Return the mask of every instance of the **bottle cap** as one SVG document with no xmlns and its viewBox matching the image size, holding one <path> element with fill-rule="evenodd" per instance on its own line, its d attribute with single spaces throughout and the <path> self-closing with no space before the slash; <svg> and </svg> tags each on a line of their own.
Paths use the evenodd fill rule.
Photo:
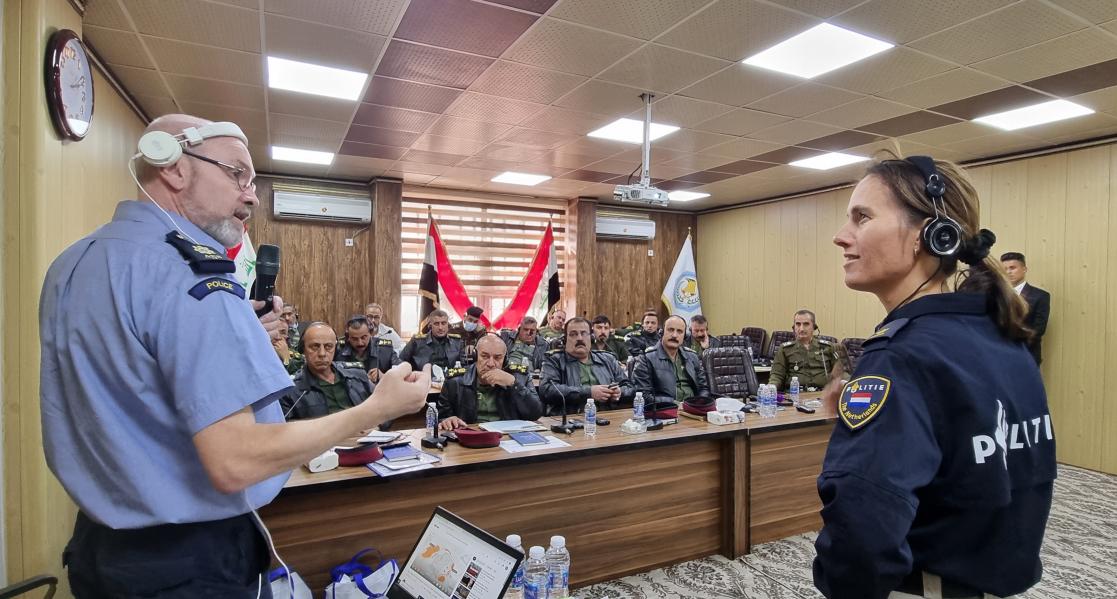
<svg viewBox="0 0 1117 599">
<path fill-rule="evenodd" d="M 522 541 L 520 535 L 515 534 L 511 534 L 506 537 L 506 544 L 512 547 L 519 547 Z"/>
<path fill-rule="evenodd" d="M 529 551 L 529 557 L 532 559 L 542 559 L 544 556 L 544 551 L 543 547 L 539 546 L 532 546 Z"/>
<path fill-rule="evenodd" d="M 565 547 L 565 536 L 556 535 L 551 537 L 550 542 L 552 548 L 561 548 Z"/>
</svg>

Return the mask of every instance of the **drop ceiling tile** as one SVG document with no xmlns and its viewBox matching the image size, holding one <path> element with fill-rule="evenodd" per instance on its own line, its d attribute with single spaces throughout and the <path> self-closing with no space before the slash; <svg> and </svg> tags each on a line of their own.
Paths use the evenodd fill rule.
<svg viewBox="0 0 1117 599">
<path fill-rule="evenodd" d="M 587 182 L 598 183 L 614 178 L 616 175 L 612 173 L 581 169 L 583 170 L 572 170 L 561 175 L 561 178 L 576 180 Z"/>
<path fill-rule="evenodd" d="M 1011 86 L 1005 88 L 929 108 L 933 111 L 963 119 L 971 119 L 1049 100 L 1052 98 L 1029 89 L 1017 86 Z"/>
<path fill-rule="evenodd" d="M 192 44 L 166 39 L 142 35 L 142 40 L 147 46 L 162 72 L 186 75 L 220 80 L 249 85 L 264 86 L 263 61 L 260 54 L 236 51 Z"/>
<path fill-rule="evenodd" d="M 334 139 L 325 139 L 320 136 L 310 137 L 297 135 L 283 134 L 278 134 L 273 132 L 270 137 L 270 141 L 272 145 L 316 151 L 335 153 L 342 141 L 341 137 Z M 284 162 L 273 158 L 272 160 L 277 164 Z"/>
<path fill-rule="evenodd" d="M 420 138 L 421 133 L 402 131 L 357 125 L 352 125 L 344 135 L 345 140 L 390 146 L 409 148 Z"/>
<path fill-rule="evenodd" d="M 862 156 L 866 156 L 875 159 L 888 159 L 894 157 L 903 157 L 915 155 L 928 155 L 940 159 L 955 161 L 960 158 L 959 153 L 935 146 L 918 143 L 905 138 L 883 138 L 876 141 L 848 149 L 849 153 Z"/>
<path fill-rule="evenodd" d="M 540 14 L 546 13 L 557 0 L 489 0 L 493 3 L 520 9 Z"/>
<path fill-rule="evenodd" d="M 408 173 L 420 174 L 432 176 L 437 176 L 442 174 L 452 167 L 441 165 L 436 165 L 403 161 L 402 160 L 395 163 L 392 167 L 393 170 Z"/>
<path fill-rule="evenodd" d="M 331 0 L 327 2 L 308 2 L 304 0 L 263 0 L 264 12 L 278 14 L 307 21 L 387 36 L 392 30 L 407 4 L 407 0 L 378 0 L 372 3 L 365 0 Z"/>
<path fill-rule="evenodd" d="M 664 165 L 669 162 L 685 156 L 690 153 L 662 148 L 657 141 L 653 142 L 650 154 L 652 165 Z M 637 146 L 618 154 L 613 155 L 612 158 L 620 160 L 641 162 L 643 156 L 641 148 Z M 690 171 L 680 169 L 680 175 Z"/>
<path fill-rule="evenodd" d="M 613 140 L 584 137 L 562 146 L 556 151 L 582 155 L 596 156 L 600 159 L 605 157 L 614 155 L 628 151 L 637 146 L 630 144 Z"/>
<path fill-rule="evenodd" d="M 154 96 L 132 95 L 151 119 L 167 114 L 179 113 L 182 111 L 169 96 Z"/>
<path fill-rule="evenodd" d="M 1006 132 L 1004 132 L 982 137 L 973 138 L 944 146 L 947 150 L 955 150 L 963 153 L 969 159 L 992 157 L 1040 147 L 1046 144 L 1033 138 Z"/>
<path fill-rule="evenodd" d="M 690 154 L 665 162 L 664 166 L 682 169 L 688 169 L 692 171 L 704 171 L 709 170 L 734 173 L 723 169 L 717 168 L 727 164 L 726 158 L 719 156 L 715 156 L 699 154 Z"/>
<path fill-rule="evenodd" d="M 395 38 L 491 57 L 498 57 L 535 22 L 538 16 L 501 7 L 473 2 L 469 0 L 412 0 L 394 34 Z"/>
<path fill-rule="evenodd" d="M 536 160 L 547 153 L 544 149 L 498 143 L 493 143 L 475 154 L 476 156 L 487 159 L 514 162 L 528 162 Z"/>
<path fill-rule="evenodd" d="M 514 125 L 537 113 L 543 109 L 545 105 L 471 92 L 465 92 L 450 108 L 446 110 L 445 114 L 465 118 L 490 121 Z"/>
<path fill-rule="evenodd" d="M 614 158 L 609 158 L 592 163 L 585 168 L 600 172 L 613 173 L 619 175 L 627 175 L 637 170 L 640 165 L 640 159 L 633 159 L 625 160 Z M 639 171 L 633 175 L 634 179 L 639 179 Z"/>
<path fill-rule="evenodd" d="M 616 1 L 562 2 L 548 16 L 646 40 L 650 40 L 682 20 L 693 12 L 707 4 L 709 0 L 620 0 Z"/>
<path fill-rule="evenodd" d="M 970 64 L 1077 31 L 1085 27 L 1080 21 L 1036 0 L 1024 1 L 989 14 L 975 20 L 929 36 L 909 45 L 914 48 L 960 64 Z"/>
<path fill-rule="evenodd" d="M 813 114 L 808 117 L 812 121 L 853 129 L 862 125 L 909 113 L 913 111 L 911 107 L 871 96 L 868 96 L 843 105 Z"/>
<path fill-rule="evenodd" d="M 1070 11 L 1094 24 L 1098 24 L 1115 19 L 1117 19 L 1117 3 L 1101 0 L 1058 0 L 1057 3 L 1059 7 Z"/>
<path fill-rule="evenodd" d="M 768 169 L 774 167 L 773 163 L 748 160 L 740 160 L 719 165 L 713 169 L 720 172 L 726 172 L 739 175 L 743 175 Z"/>
<path fill-rule="evenodd" d="M 1113 115 L 1117 115 L 1117 85 L 1099 90 L 1067 98 L 1071 101 L 1087 107 L 1099 112 L 1105 112 Z"/>
<path fill-rule="evenodd" d="M 165 77 L 174 97 L 180 101 L 194 101 L 256 109 L 264 107 L 265 88 L 214 80 L 167 74 Z"/>
<path fill-rule="evenodd" d="M 668 124 L 684 127 L 689 127 L 735 110 L 732 106 L 720 104 L 674 95 L 663 99 L 655 101 L 652 106 L 652 112 L 653 122 Z M 644 110 L 642 109 L 629 113 L 628 117 L 642 121 L 644 117 Z"/>
<path fill-rule="evenodd" d="M 409 150 L 402 158 L 403 161 L 422 163 L 453 166 L 468 157 L 464 155 L 450 154 L 446 153 L 417 150 Z"/>
<path fill-rule="evenodd" d="M 1106 30 L 1112 33 L 1117 33 L 1117 20 L 1113 20 L 1103 24 L 1101 27 Z"/>
<path fill-rule="evenodd" d="M 120 6 L 115 0 L 103 0 L 87 3 L 82 20 L 83 30 L 89 25 L 131 32 L 132 28 Z"/>
<path fill-rule="evenodd" d="M 556 102 L 557 106 L 585 112 L 613 115 L 614 119 L 641 107 L 644 103 L 640 97 L 644 90 L 596 80 L 590 80 Z"/>
<path fill-rule="evenodd" d="M 786 165 L 790 162 L 823 154 L 824 152 L 817 150 L 799 147 L 791 146 L 757 155 L 753 157 L 754 161 L 768 162 Z M 775 176 L 779 174 L 775 171 L 770 171 L 766 173 Z"/>
<path fill-rule="evenodd" d="M 84 42 L 90 45 L 105 62 L 113 66 L 130 66 L 140 68 L 154 69 L 154 65 L 149 58 L 140 41 L 139 37 L 133 33 L 85 25 L 82 34 Z"/>
<path fill-rule="evenodd" d="M 714 132 L 734 136 L 740 136 L 781 123 L 792 120 L 788 117 L 751 109 L 738 109 L 695 125 L 695 129 Z"/>
<path fill-rule="evenodd" d="M 384 76 L 461 89 L 468 88 L 481 73 L 493 63 L 491 59 L 392 39 L 375 73 Z"/>
<path fill-rule="evenodd" d="M 745 65 L 738 65 L 719 72 L 679 91 L 680 95 L 736 106 L 741 106 L 803 83 L 803 79 L 762 69 L 755 68 Z"/>
<path fill-rule="evenodd" d="M 1117 60 L 1111 60 L 1075 69 L 1058 74 L 1027 82 L 1027 86 L 1044 91 L 1050 94 L 1063 97 L 1085 93 L 1112 86 L 1117 84 Z"/>
<path fill-rule="evenodd" d="M 632 86 L 655 92 L 672 93 L 733 64 L 727 61 L 707 57 L 653 44 L 648 44 L 602 73 L 600 79 Z"/>
<path fill-rule="evenodd" d="M 526 101 L 547 104 L 567 93 L 587 79 L 583 77 L 502 60 L 495 63 L 480 76 L 470 87 L 470 91 L 511 98 Z"/>
<path fill-rule="evenodd" d="M 395 170 L 386 171 L 384 176 L 400 179 L 406 184 L 423 185 L 427 185 L 435 179 L 438 178 L 434 175 L 426 175 L 414 173 L 409 173 Z"/>
<path fill-rule="evenodd" d="M 822 150 L 831 152 L 844 151 L 851 147 L 867 143 L 881 138 L 880 135 L 871 134 L 858 131 L 846 130 L 821 137 L 798 142 L 799 146 Z"/>
<path fill-rule="evenodd" d="M 135 23 L 137 33 L 204 45 L 258 53 L 261 49 L 259 12 L 200 0 L 178 0 L 172 3 L 161 0 L 124 0 L 125 7 Z"/>
<path fill-rule="evenodd" d="M 446 185 L 452 187 L 458 184 L 481 184 L 488 183 L 492 178 L 500 173 L 499 171 L 485 170 L 456 167 L 449 169 L 441 176 L 433 182 L 437 185 Z"/>
<path fill-rule="evenodd" d="M 562 148 L 544 154 L 537 159 L 537 163 L 569 169 L 579 169 L 584 166 L 601 159 L 603 156 L 593 156 L 573 153 Z"/>
<path fill-rule="evenodd" d="M 734 140 L 734 136 L 691 129 L 683 129 L 667 136 L 654 141 L 655 145 L 665 149 L 689 152 L 699 152 L 707 148 Z M 696 167 L 697 171 L 706 169 Z"/>
<path fill-rule="evenodd" d="M 235 123 L 245 130 L 250 129 L 267 131 L 267 120 L 264 111 L 209 104 L 198 102 L 178 102 L 182 109 L 189 114 L 214 121 L 230 121 Z"/>
<path fill-rule="evenodd" d="M 320 118 L 335 121 L 350 121 L 355 109 L 354 102 L 340 99 L 267 88 L 267 93 L 269 112 Z"/>
<path fill-rule="evenodd" d="M 163 96 L 169 92 L 158 72 L 154 70 L 120 66 L 115 66 L 112 70 L 128 92 L 134 95 Z"/>
<path fill-rule="evenodd" d="M 1087 133 L 1091 133 L 1099 129 L 1105 129 L 1117 126 L 1117 120 L 1114 116 L 1102 113 L 1095 113 L 1078 117 L 1019 130 L 1015 133 L 1040 140 L 1044 145 L 1082 139 L 1087 139 Z"/>
<path fill-rule="evenodd" d="M 904 44 L 974 18 L 1011 3 L 1017 0 L 939 0 L 932 2 L 899 2 L 895 0 L 873 0 L 831 19 L 832 23 L 891 43 Z"/>
<path fill-rule="evenodd" d="M 386 41 L 384 36 L 350 30 L 292 19 L 276 15 L 265 15 L 266 55 L 366 73 L 370 72 Z"/>
<path fill-rule="evenodd" d="M 435 114 L 369 104 L 361 104 L 353 119 L 353 123 L 362 125 L 416 132 L 423 132 L 428 128 L 438 119 L 438 115 Z"/>
<path fill-rule="evenodd" d="M 368 86 L 364 98 L 364 102 L 441 114 L 462 92 L 458 89 L 429 85 L 384 77 L 376 76 Z"/>
<path fill-rule="evenodd" d="M 673 180 L 690 183 L 707 184 L 735 177 L 738 175 L 731 173 L 727 173 L 712 171 L 701 171 L 690 173 L 677 177 Z"/>
<path fill-rule="evenodd" d="M 501 138 L 499 142 L 509 144 L 529 146 L 547 149 L 551 149 L 574 140 L 578 136 L 567 134 L 523 128 L 514 128 Z"/>
<path fill-rule="evenodd" d="M 819 123 L 803 120 L 794 120 L 750 133 L 749 138 L 789 145 L 803 141 L 822 137 L 843 131 L 843 129 Z"/>
<path fill-rule="evenodd" d="M 368 144 L 346 141 L 341 144 L 338 153 L 355 156 L 362 156 L 372 158 L 379 158 L 393 160 L 397 160 L 407 153 L 406 149 L 402 148 L 372 144 Z"/>
<path fill-rule="evenodd" d="M 640 42 L 617 35 L 595 30 L 552 18 L 544 18 L 529 30 L 502 56 L 509 60 L 580 75 L 593 76 L 639 47 Z"/>
<path fill-rule="evenodd" d="M 801 117 L 844 104 L 865 96 L 860 94 L 815 83 L 803 83 L 798 86 L 788 89 L 758 101 L 749 104 L 747 108 L 793 117 Z"/>
<path fill-rule="evenodd" d="M 985 125 L 969 121 L 965 121 L 915 133 L 908 134 L 903 136 L 904 140 L 923 144 L 931 146 L 946 147 L 952 144 L 965 140 L 989 135 L 997 130 Z"/>
<path fill-rule="evenodd" d="M 494 140 L 512 127 L 510 125 L 465 119 L 449 116 L 441 116 L 434 125 L 427 130 L 427 134 L 487 142 Z"/>
<path fill-rule="evenodd" d="M 391 160 L 342 155 L 336 155 L 329 169 L 329 176 L 333 177 L 363 180 L 368 180 L 374 177 L 386 174 L 393 163 Z"/>
<path fill-rule="evenodd" d="M 968 68 L 958 68 L 912 83 L 881 92 L 875 95 L 918 108 L 925 108 L 978 95 L 1004 87 L 1005 83 L 1001 80 L 981 72 Z"/>
<path fill-rule="evenodd" d="M 483 148 L 487 142 L 432 135 L 424 135 L 415 140 L 411 146 L 412 149 L 443 153 L 466 155 L 471 155 Z"/>
<path fill-rule="evenodd" d="M 731 159 L 741 159 L 750 158 L 768 152 L 783 148 L 785 144 L 776 143 L 747 138 L 740 138 L 730 142 L 714 146 L 705 150 L 705 154 L 721 156 Z"/>
<path fill-rule="evenodd" d="M 579 135 L 583 135 L 611 122 L 614 118 L 606 115 L 570 110 L 553 106 L 550 106 L 522 122 L 522 126 L 534 129 Z"/>
<path fill-rule="evenodd" d="M 1087 29 L 973 64 L 973 68 L 1010 80 L 1023 83 L 1110 60 L 1117 59 L 1117 38 L 1094 29 Z"/>
<path fill-rule="evenodd" d="M 959 119 L 925 111 L 919 111 L 860 126 L 860 130 L 879 134 L 887 136 L 894 137 L 931 129 L 959 122 Z"/>
<path fill-rule="evenodd" d="M 865 1 L 863 0 L 770 0 L 775 4 L 794 9 L 799 11 L 808 13 L 821 18 L 828 18 L 847 10 Z"/>
<path fill-rule="evenodd" d="M 739 61 L 803 31 L 819 23 L 819 19 L 801 15 L 791 11 L 752 0 L 720 0 L 659 38 L 658 43 L 732 61 Z"/>
<path fill-rule="evenodd" d="M 895 47 L 843 68 L 824 74 L 817 78 L 817 82 L 861 93 L 872 94 L 904 84 L 911 83 L 951 70 L 956 67 L 950 63 L 924 55 L 903 47 Z"/>
</svg>

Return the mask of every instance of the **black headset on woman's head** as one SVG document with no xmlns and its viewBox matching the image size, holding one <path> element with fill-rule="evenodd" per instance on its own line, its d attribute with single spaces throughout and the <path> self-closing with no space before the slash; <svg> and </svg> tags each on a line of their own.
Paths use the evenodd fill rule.
<svg viewBox="0 0 1117 599">
<path fill-rule="evenodd" d="M 937 169 L 933 158 L 926 156 L 909 156 L 906 161 L 916 167 L 923 175 L 926 193 L 931 200 L 935 217 L 922 228 L 921 235 L 924 247 L 933 255 L 940 258 L 953 257 L 962 245 L 962 233 L 961 226 L 947 215 L 943 198 L 947 184 Z"/>
</svg>

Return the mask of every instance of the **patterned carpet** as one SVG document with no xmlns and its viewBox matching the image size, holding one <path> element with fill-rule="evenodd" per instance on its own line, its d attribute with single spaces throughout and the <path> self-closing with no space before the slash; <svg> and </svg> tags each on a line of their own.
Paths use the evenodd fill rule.
<svg viewBox="0 0 1117 599">
<path fill-rule="evenodd" d="M 1068 466 L 1060 466 L 1052 511 L 1043 546 L 1044 577 L 1038 585 L 1020 597 L 1024 599 L 1114 599 L 1117 595 L 1117 477 Z M 817 599 L 823 596 L 814 589 L 810 567 L 814 556 L 814 532 L 754 547 L 753 553 L 734 561 L 717 555 L 580 589 L 574 594 L 581 599 Z"/>
</svg>

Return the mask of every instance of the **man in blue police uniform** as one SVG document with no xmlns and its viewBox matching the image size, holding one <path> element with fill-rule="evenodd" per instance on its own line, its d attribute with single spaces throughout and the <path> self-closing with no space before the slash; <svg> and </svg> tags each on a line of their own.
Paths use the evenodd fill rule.
<svg viewBox="0 0 1117 599">
<path fill-rule="evenodd" d="M 471 424 L 501 420 L 523 420 L 534 421 L 542 415 L 542 407 L 531 379 L 530 368 L 521 364 L 512 362 L 505 364 L 507 348 L 503 340 L 495 334 L 487 334 L 476 343 L 476 362 L 465 368 L 463 373 L 447 377 L 437 403 L 441 430 L 451 430 Z"/>
<path fill-rule="evenodd" d="M 232 274 L 236 270 L 221 248 L 239 243 L 247 220 L 258 203 L 253 182 L 255 173 L 243 133 L 233 123 L 215 123 L 184 115 L 168 115 L 151 122 L 141 142 L 140 188 L 153 200 L 121 202 L 111 222 L 64 250 L 47 271 L 40 302 L 42 432 L 47 463 L 81 511 L 63 558 L 76 597 L 240 597 L 271 596 L 261 579 L 270 559 L 253 510 L 272 501 L 293 469 L 341 441 L 393 417 L 419 410 L 429 387 L 429 371 L 414 373 L 404 365 L 385 376 L 371 399 L 343 414 L 285 424 L 277 400 L 292 386 L 268 338 L 277 335 L 282 300 L 276 298 L 273 310 L 258 320 Z"/>
</svg>

